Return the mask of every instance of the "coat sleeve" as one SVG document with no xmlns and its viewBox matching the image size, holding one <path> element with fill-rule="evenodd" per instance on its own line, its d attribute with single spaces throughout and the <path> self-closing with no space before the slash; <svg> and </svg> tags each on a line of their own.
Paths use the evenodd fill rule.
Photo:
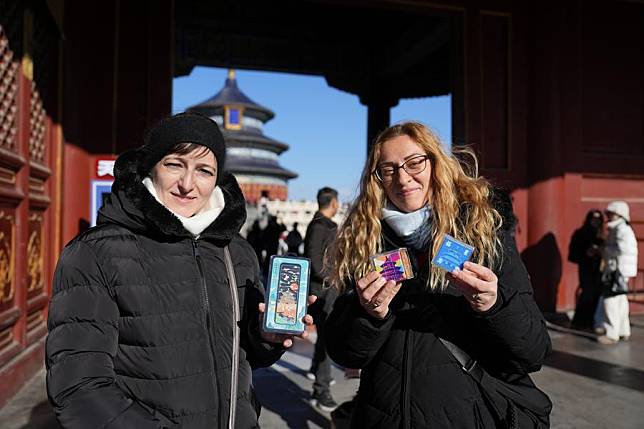
<svg viewBox="0 0 644 429">
<path fill-rule="evenodd" d="M 321 223 L 317 222 L 311 225 L 307 231 L 305 248 L 306 255 L 311 261 L 311 281 L 321 284 L 324 282 L 325 275 L 324 266 L 324 261 L 329 231 Z"/>
<path fill-rule="evenodd" d="M 477 335 L 488 361 L 486 366 L 499 372 L 523 374 L 539 370 L 545 359 L 551 352 L 551 341 L 542 315 L 534 300 L 528 273 L 522 262 L 513 235 L 506 231 L 500 235 L 504 251 L 501 269 L 497 272 L 500 303 L 490 312 L 474 315 Z"/>
<path fill-rule="evenodd" d="M 326 323 L 327 352 L 333 361 L 346 367 L 359 369 L 365 367 L 377 353 L 387 340 L 395 320 L 395 315 L 390 311 L 386 318 L 382 320 L 375 319 L 366 312 L 359 303 L 355 290 L 351 289 L 336 299 L 333 309 Z"/>
<path fill-rule="evenodd" d="M 241 333 L 240 344 L 246 353 L 247 359 L 252 368 L 268 367 L 278 361 L 283 354 L 285 350 L 281 344 L 268 343 L 262 339 L 260 332 L 261 328 L 260 323 L 259 303 L 264 302 L 265 298 L 264 288 L 259 275 L 259 265 L 250 245 L 248 251 L 255 264 L 254 270 L 255 272 L 253 284 L 247 287 L 243 312 L 244 316 L 241 321 L 240 331 Z"/>
<path fill-rule="evenodd" d="M 62 427 L 68 429 L 83 429 L 92 427 L 115 428 L 135 427 L 140 428 L 172 428 L 174 424 L 161 415 L 154 416 L 117 386 L 113 361 L 118 347 L 118 309 L 92 248 L 80 240 L 76 240 L 63 250 L 54 275 L 53 296 L 50 302 L 48 324 L 49 334 L 46 341 L 47 392 Z"/>
<path fill-rule="evenodd" d="M 618 262 L 618 267 L 623 276 L 628 278 L 637 276 L 638 250 L 637 240 L 633 228 L 624 222 L 617 230 L 616 239 L 616 255 Z"/>
</svg>

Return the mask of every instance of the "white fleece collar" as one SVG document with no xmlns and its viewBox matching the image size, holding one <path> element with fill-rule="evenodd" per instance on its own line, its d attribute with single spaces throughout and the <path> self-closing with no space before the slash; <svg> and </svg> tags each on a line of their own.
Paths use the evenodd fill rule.
<svg viewBox="0 0 644 429">
<path fill-rule="evenodd" d="M 185 217 L 174 212 L 167 207 L 159 198 L 153 183 L 150 177 L 146 177 L 142 182 L 145 187 L 155 199 L 175 216 L 181 222 L 185 229 L 198 238 L 201 233 L 211 224 L 214 222 L 225 207 L 225 201 L 223 192 L 219 186 L 216 186 L 212 193 L 208 204 L 209 208 L 203 212 L 190 217 Z"/>
</svg>

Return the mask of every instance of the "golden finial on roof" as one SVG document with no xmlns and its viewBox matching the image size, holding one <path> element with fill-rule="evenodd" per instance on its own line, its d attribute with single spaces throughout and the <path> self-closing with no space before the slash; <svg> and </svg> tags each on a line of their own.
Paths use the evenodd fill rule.
<svg viewBox="0 0 644 429">
<path fill-rule="evenodd" d="M 228 73 L 227 78 L 231 80 L 235 80 L 235 70 L 233 69 L 228 69 Z"/>
</svg>

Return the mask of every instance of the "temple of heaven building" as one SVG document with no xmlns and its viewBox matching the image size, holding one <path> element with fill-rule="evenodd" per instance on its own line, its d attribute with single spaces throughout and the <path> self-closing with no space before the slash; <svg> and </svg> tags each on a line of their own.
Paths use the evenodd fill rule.
<svg viewBox="0 0 644 429">
<path fill-rule="evenodd" d="M 296 178 L 297 174 L 280 166 L 279 155 L 289 149 L 288 145 L 263 135 L 263 125 L 274 117 L 274 113 L 269 109 L 254 102 L 238 88 L 234 70 L 229 70 L 224 87 L 216 94 L 203 102 L 188 108 L 187 111 L 197 112 L 208 116 L 217 122 L 221 129 L 227 145 L 226 170 L 234 174 L 248 203 L 255 204 L 262 195 L 271 200 L 286 200 L 288 195 L 288 180 Z"/>
</svg>

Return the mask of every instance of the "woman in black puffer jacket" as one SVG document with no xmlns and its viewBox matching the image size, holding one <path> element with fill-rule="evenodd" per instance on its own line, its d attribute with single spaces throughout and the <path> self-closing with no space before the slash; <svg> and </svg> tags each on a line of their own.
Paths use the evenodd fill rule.
<svg viewBox="0 0 644 429">
<path fill-rule="evenodd" d="M 517 251 L 513 235 L 514 217 L 508 196 L 494 191 L 485 180 L 466 173 L 458 160 L 444 152 L 438 139 L 422 124 L 411 122 L 390 127 L 379 136 L 370 153 L 362 176 L 361 191 L 338 235 L 332 281 L 343 293 L 336 302 L 327 324 L 327 345 L 330 357 L 343 366 L 362 369 L 360 387 L 355 400 L 352 422 L 353 428 L 488 428 L 503 424 L 502 419 L 491 410 L 476 382 L 461 366 L 439 338 L 447 339 L 465 351 L 492 375 L 533 388 L 528 373 L 539 369 L 551 346 L 544 321 L 533 299 L 528 275 Z M 382 251 L 405 247 L 410 251 L 416 277 L 402 282 L 387 281 L 370 268 L 370 256 Z M 446 233 L 475 248 L 470 262 L 448 274 L 430 263 Z"/>
<path fill-rule="evenodd" d="M 150 130 L 144 147 L 124 153 L 116 160 L 113 190 L 99 213 L 98 225 L 77 237 L 64 248 L 55 273 L 53 298 L 50 305 L 46 360 L 48 394 L 63 428 L 258 428 L 259 406 L 251 386 L 252 368 L 272 365 L 292 342 L 292 338 L 261 333 L 259 319 L 263 306 L 263 288 L 259 279 L 258 263 L 253 249 L 238 233 L 246 218 L 244 197 L 233 176 L 223 171 L 226 151 L 223 138 L 214 120 L 195 114 L 181 114 L 168 118 Z"/>
</svg>

